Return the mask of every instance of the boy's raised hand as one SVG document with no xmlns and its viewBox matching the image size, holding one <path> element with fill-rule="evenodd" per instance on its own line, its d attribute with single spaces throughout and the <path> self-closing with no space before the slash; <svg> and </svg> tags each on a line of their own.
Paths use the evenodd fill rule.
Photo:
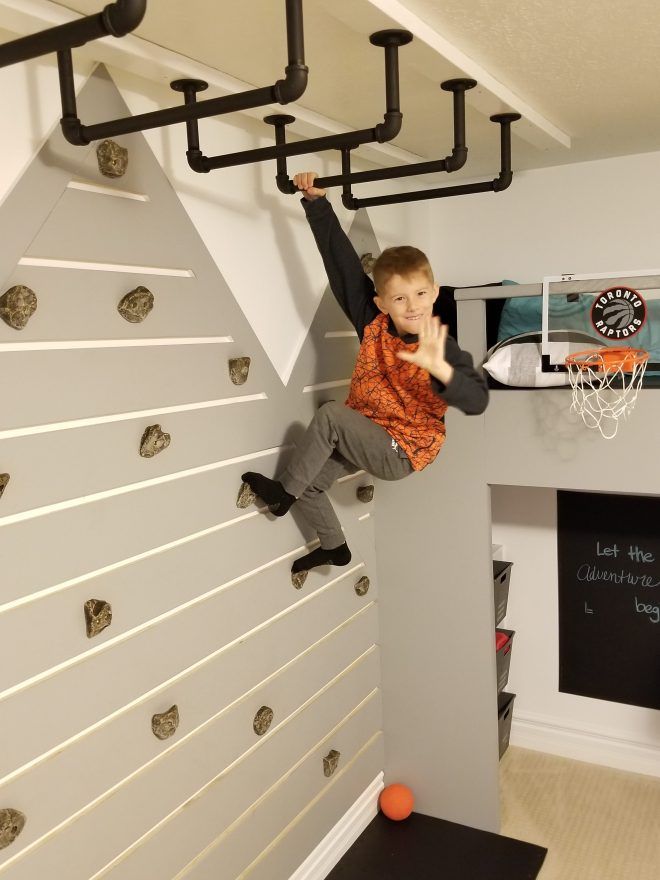
<svg viewBox="0 0 660 880">
<path fill-rule="evenodd" d="M 295 175 L 293 181 L 295 185 L 303 194 L 306 199 L 312 201 L 318 198 L 326 195 L 326 190 L 314 187 L 314 182 L 318 174 L 312 171 L 299 173 Z"/>
<path fill-rule="evenodd" d="M 445 349 L 448 332 L 447 325 L 442 324 L 437 316 L 427 316 L 422 321 L 418 338 L 418 349 L 414 352 L 401 351 L 396 354 L 400 359 L 413 363 L 427 371 L 445 385 L 449 384 L 453 376 L 454 368 L 445 360 Z"/>
</svg>

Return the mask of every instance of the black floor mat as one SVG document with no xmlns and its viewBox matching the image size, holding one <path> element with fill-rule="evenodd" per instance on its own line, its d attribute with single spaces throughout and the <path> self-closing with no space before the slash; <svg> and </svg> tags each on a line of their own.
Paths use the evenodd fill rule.
<svg viewBox="0 0 660 880">
<path fill-rule="evenodd" d="M 424 880 L 534 880 L 540 870 L 547 852 L 545 848 L 506 837 L 415 813 L 403 822 L 392 822 L 379 813 L 328 876 L 327 880 Z"/>
</svg>

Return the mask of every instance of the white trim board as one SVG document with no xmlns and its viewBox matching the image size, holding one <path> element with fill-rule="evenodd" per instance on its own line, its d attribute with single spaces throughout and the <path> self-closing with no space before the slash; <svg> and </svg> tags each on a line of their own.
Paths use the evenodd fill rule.
<svg viewBox="0 0 660 880">
<path fill-rule="evenodd" d="M 298 869 L 291 875 L 290 880 L 324 880 L 346 852 L 378 813 L 378 798 L 384 786 L 384 776 L 382 771 L 353 805 L 328 833 Z"/>
<path fill-rule="evenodd" d="M 512 723 L 510 741 L 511 745 L 614 768 L 630 772 L 660 777 L 660 746 L 629 740 L 600 733 L 559 724 L 551 719 L 525 713 L 515 714 Z"/>
</svg>

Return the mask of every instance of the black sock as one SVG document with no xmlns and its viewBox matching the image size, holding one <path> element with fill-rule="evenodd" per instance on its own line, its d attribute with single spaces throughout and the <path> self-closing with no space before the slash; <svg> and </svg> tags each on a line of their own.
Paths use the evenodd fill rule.
<svg viewBox="0 0 660 880">
<path fill-rule="evenodd" d="M 286 514 L 296 498 L 285 490 L 280 482 L 267 478 L 259 473 L 251 472 L 242 474 L 243 481 L 247 483 L 255 494 L 261 498 L 269 507 L 272 513 L 277 516 L 282 516 Z"/>
<path fill-rule="evenodd" d="M 320 547 L 308 554 L 294 561 L 291 571 L 294 573 L 302 571 L 306 571 L 318 566 L 326 564 L 341 566 L 347 565 L 351 560 L 351 553 L 346 543 L 343 544 L 333 549 L 325 549 Z"/>
</svg>

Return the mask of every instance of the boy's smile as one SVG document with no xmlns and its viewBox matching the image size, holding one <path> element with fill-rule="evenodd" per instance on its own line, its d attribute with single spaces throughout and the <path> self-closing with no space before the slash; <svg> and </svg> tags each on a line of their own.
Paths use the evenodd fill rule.
<svg viewBox="0 0 660 880">
<path fill-rule="evenodd" d="M 375 303 L 381 312 L 390 316 L 399 335 L 413 334 L 418 335 L 423 318 L 432 316 L 433 306 L 439 292 L 439 286 L 431 281 L 424 271 L 419 271 L 407 276 L 395 275 L 391 276 L 378 294 L 374 298 Z"/>
</svg>

